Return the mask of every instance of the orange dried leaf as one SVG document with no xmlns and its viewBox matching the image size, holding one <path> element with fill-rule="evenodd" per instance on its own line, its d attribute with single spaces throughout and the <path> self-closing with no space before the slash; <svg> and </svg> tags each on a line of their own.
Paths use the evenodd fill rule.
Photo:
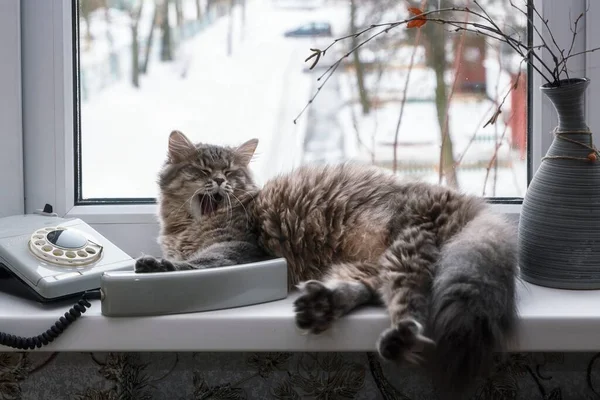
<svg viewBox="0 0 600 400">
<path fill-rule="evenodd" d="M 414 15 L 418 15 L 423 14 L 424 11 L 416 7 L 408 7 L 408 11 L 412 14 Z"/>
<path fill-rule="evenodd" d="M 409 6 L 408 11 L 415 16 L 416 16 L 416 18 L 408 22 L 406 26 L 410 29 L 411 28 L 419 28 L 424 25 L 427 21 L 425 17 L 417 17 L 420 15 L 424 13 L 421 9 L 414 7 L 410 7 Z"/>
<path fill-rule="evenodd" d="M 408 27 L 406 28 L 419 28 L 425 24 L 426 22 L 426 20 L 417 19 L 415 20 L 409 21 L 406 26 Z"/>
</svg>

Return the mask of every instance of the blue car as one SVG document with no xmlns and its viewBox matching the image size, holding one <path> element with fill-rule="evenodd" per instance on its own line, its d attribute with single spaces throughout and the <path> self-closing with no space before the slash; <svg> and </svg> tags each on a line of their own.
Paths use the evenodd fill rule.
<svg viewBox="0 0 600 400">
<path fill-rule="evenodd" d="M 285 37 L 332 37 L 332 31 L 331 24 L 327 22 L 311 22 L 306 24 L 305 24 L 284 33 Z"/>
</svg>

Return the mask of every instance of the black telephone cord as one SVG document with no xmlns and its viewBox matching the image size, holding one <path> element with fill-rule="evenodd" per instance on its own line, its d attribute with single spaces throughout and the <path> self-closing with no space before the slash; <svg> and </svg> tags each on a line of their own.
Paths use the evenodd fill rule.
<svg viewBox="0 0 600 400">
<path fill-rule="evenodd" d="M 31 337 L 23 337 L 5 333 L 0 331 L 0 345 L 2 345 L 17 349 L 30 349 L 39 348 L 47 345 L 52 342 L 61 334 L 89 308 L 91 307 L 91 303 L 87 300 L 96 299 L 100 299 L 100 290 L 96 290 L 86 292 L 82 295 L 81 299 L 61 317 L 46 331 L 39 335 Z"/>
</svg>

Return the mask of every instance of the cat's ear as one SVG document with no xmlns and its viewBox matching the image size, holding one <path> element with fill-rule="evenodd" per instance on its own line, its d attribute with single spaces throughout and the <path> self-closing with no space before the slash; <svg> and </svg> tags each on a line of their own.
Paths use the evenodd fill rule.
<svg viewBox="0 0 600 400">
<path fill-rule="evenodd" d="M 196 151 L 194 144 L 181 132 L 176 130 L 172 131 L 169 137 L 168 150 L 169 160 L 174 163 L 177 163 L 183 161 Z"/>
<path fill-rule="evenodd" d="M 254 154 L 258 144 L 258 139 L 251 139 L 236 148 L 235 153 L 237 162 L 243 166 L 247 166 L 250 162 Z"/>
</svg>

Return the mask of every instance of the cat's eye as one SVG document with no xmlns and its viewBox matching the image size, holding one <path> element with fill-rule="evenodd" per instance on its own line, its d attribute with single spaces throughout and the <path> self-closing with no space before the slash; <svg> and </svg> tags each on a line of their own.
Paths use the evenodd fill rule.
<svg viewBox="0 0 600 400">
<path fill-rule="evenodd" d="M 225 176 L 230 176 L 233 172 L 234 174 L 234 170 L 229 169 L 225 169 L 224 171 L 223 169 L 223 172 Z"/>
<path fill-rule="evenodd" d="M 212 171 L 208 169 L 204 168 L 200 168 L 200 172 L 204 174 L 205 175 L 210 175 Z"/>
</svg>

